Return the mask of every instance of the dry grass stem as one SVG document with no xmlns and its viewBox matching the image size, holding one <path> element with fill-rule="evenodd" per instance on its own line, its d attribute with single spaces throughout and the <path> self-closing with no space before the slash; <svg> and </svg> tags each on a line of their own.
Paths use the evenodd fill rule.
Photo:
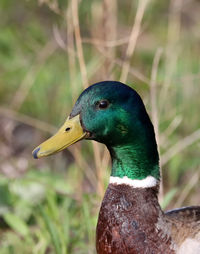
<svg viewBox="0 0 200 254">
<path fill-rule="evenodd" d="M 154 126 L 158 147 L 159 149 L 159 143 L 160 145 L 159 138 L 159 123 L 157 105 L 157 87 L 156 80 L 158 69 L 159 62 L 162 54 L 162 49 L 160 48 L 158 48 L 155 55 L 153 62 L 151 75 L 150 86 L 150 95 L 151 113 L 152 121 Z"/>
<path fill-rule="evenodd" d="M 162 49 L 160 48 L 158 48 L 155 54 L 153 61 L 151 76 L 150 85 L 150 95 L 151 113 L 152 121 L 154 126 L 156 139 L 157 140 L 158 150 L 160 154 L 160 149 L 159 130 L 159 123 L 157 105 L 157 85 L 156 81 L 159 63 L 162 53 Z M 161 203 L 164 195 L 163 190 L 162 169 L 161 164 L 161 157 L 160 160 L 160 173 L 161 179 L 160 186 L 160 190 L 159 197 Z"/>
<path fill-rule="evenodd" d="M 93 141 L 92 140 L 94 154 L 95 164 L 96 171 L 97 177 L 97 187 L 98 195 L 100 195 L 100 197 L 103 197 L 104 193 L 103 176 L 103 170 L 106 170 L 102 168 L 101 155 L 100 150 L 100 146 L 97 142 Z"/>
<path fill-rule="evenodd" d="M 144 14 L 146 7 L 149 1 L 150 0 L 142 0 L 138 1 L 138 6 L 136 14 L 135 21 L 133 25 L 129 41 L 128 46 L 126 52 L 125 60 L 122 67 L 122 71 L 120 79 L 121 82 L 126 82 L 129 71 L 130 65 L 130 59 L 134 52 L 139 34 L 140 32 L 141 24 Z"/>
<path fill-rule="evenodd" d="M 74 47 L 70 42 L 70 37 L 68 34 L 68 44 L 66 44 L 61 35 L 57 27 L 55 25 L 53 29 L 54 35 L 54 37 L 60 48 L 61 48 L 69 54 L 69 61 L 71 61 L 74 57 L 78 58 L 77 52 L 75 51 Z M 106 43 L 110 43 L 105 41 L 105 45 L 100 43 L 102 41 L 99 41 L 99 43 L 92 43 L 93 39 L 87 39 L 82 39 L 82 43 L 85 40 L 85 43 L 92 41 L 91 42 L 101 54 L 104 58 L 108 58 L 111 63 L 119 66 L 122 67 L 124 62 L 118 58 L 114 58 L 109 55 L 107 55 L 105 49 L 104 51 L 103 47 L 106 47 Z M 133 69 L 130 65 L 129 72 L 132 76 L 138 80 L 147 84 L 151 83 L 150 82 L 149 78 L 145 76 L 145 75 L 134 68 Z M 111 44 L 114 46 L 115 41 L 114 40 Z M 71 64 L 69 64 L 69 71 L 71 67 Z"/>
<path fill-rule="evenodd" d="M 135 78 L 140 81 L 145 83 L 148 84 L 150 83 L 150 79 L 140 72 L 134 68 L 132 67 L 129 68 L 129 73 Z M 120 67 L 122 67 L 124 62 L 121 59 L 117 58 L 113 59 L 111 58 L 107 55 L 106 54 L 102 49 L 98 48 L 97 48 L 104 57 L 109 58 L 112 62 Z"/>
<path fill-rule="evenodd" d="M 88 83 L 87 72 L 84 58 L 82 45 L 82 41 L 81 37 L 79 21 L 78 12 L 78 2 L 77 0 L 73 0 L 71 1 L 72 13 L 72 17 L 74 28 L 75 39 L 77 51 L 80 68 L 83 83 L 83 87 L 86 88 L 88 87 Z"/>
<path fill-rule="evenodd" d="M 59 7 L 58 2 L 57 0 L 38 0 L 39 5 L 46 4 L 49 8 L 50 9 L 57 14 L 61 14 Z"/>
<path fill-rule="evenodd" d="M 86 175 L 87 178 L 93 188 L 96 189 L 96 185 L 97 179 L 92 169 L 86 161 L 86 160 L 83 159 L 80 149 L 79 150 L 77 146 L 75 146 L 71 148 L 73 152 L 74 153 L 72 153 L 76 161 L 76 162 L 81 170 L 83 171 L 84 175 Z"/>
<path fill-rule="evenodd" d="M 174 203 L 174 207 L 180 207 L 184 204 L 183 203 L 186 199 L 194 187 L 198 183 L 200 174 L 198 169 L 193 175 L 191 179 L 189 181 L 185 186 L 178 198 L 175 204 Z"/>
<path fill-rule="evenodd" d="M 167 148 L 167 147 L 169 144 L 169 136 L 175 131 L 182 121 L 182 116 L 179 115 L 177 116 L 173 119 L 169 125 L 165 130 L 160 137 L 160 146 L 163 148 Z"/>
<path fill-rule="evenodd" d="M 117 4 L 116 0 L 111 1 L 109 0 L 105 0 L 102 2 L 102 6 L 103 14 L 102 21 L 103 25 L 102 30 L 103 38 L 105 42 L 107 41 L 114 40 L 116 39 L 117 21 Z M 109 58 L 105 58 L 105 63 L 103 67 L 103 73 L 104 71 L 103 79 L 107 80 L 111 80 L 113 79 L 113 75 L 112 71 L 113 63 L 110 61 L 110 58 L 112 59 L 115 57 L 115 48 L 113 47 L 104 47 L 105 54 L 110 56 Z"/>
<path fill-rule="evenodd" d="M 120 46 L 128 43 L 130 38 L 130 36 L 124 38 L 113 40 L 106 40 L 108 41 L 97 39 L 99 38 L 82 38 L 82 42 L 85 43 L 92 44 L 96 46 L 105 47 L 109 47 L 107 48 L 112 47 L 110 48 Z"/>
<path fill-rule="evenodd" d="M 56 133 L 54 132 L 58 129 L 56 127 L 47 123 L 31 117 L 17 112 L 11 109 L 5 108 L 1 106 L 0 107 L 0 114 L 4 116 L 5 117 L 7 117 L 16 121 L 21 122 L 28 125 L 40 130 L 47 132 L 51 134 Z"/>
<path fill-rule="evenodd" d="M 36 73 L 38 73 L 44 64 L 48 57 L 49 57 L 54 53 L 57 48 L 57 45 L 54 40 L 50 40 L 45 46 L 38 54 L 35 62 L 29 70 L 26 75 L 19 87 L 13 98 L 10 106 L 12 109 L 19 110 L 22 105 L 24 102 L 31 88 L 34 83 L 36 77 Z"/>
<path fill-rule="evenodd" d="M 75 50 L 74 46 L 72 47 L 69 46 L 62 37 L 62 36 L 57 26 L 55 24 L 53 27 L 53 32 L 54 38 L 60 48 L 62 49 L 71 56 L 73 56 L 78 58 L 77 53 Z M 71 27 L 70 30 L 71 32 Z"/>
<path fill-rule="evenodd" d="M 53 33 L 55 41 L 56 41 L 60 48 L 64 50 L 65 51 L 67 51 L 67 47 L 66 43 L 62 37 L 58 27 L 55 23 L 53 26 Z"/>
<path fill-rule="evenodd" d="M 165 71 L 165 75 L 163 87 L 161 91 L 160 98 L 161 98 L 160 105 L 160 109 L 161 107 L 160 113 L 162 113 L 163 108 L 165 104 L 167 98 L 167 94 L 168 90 L 170 87 L 174 72 L 176 70 L 176 66 L 179 53 L 179 41 L 180 37 L 181 21 L 181 9 L 183 0 L 171 0 L 170 3 L 170 9 L 169 16 L 168 21 L 169 19 L 168 26 L 168 41 L 166 51 Z"/>
<path fill-rule="evenodd" d="M 77 55 L 75 51 L 74 31 L 74 27 L 73 25 L 71 9 L 69 8 L 68 8 L 65 13 L 65 17 L 67 25 L 67 47 L 68 59 L 69 69 L 70 79 L 70 83 L 72 94 L 72 99 L 73 103 L 76 101 L 74 101 L 78 94 L 78 88 L 74 83 L 74 82 L 76 79 L 76 59 Z M 70 54 L 70 50 L 68 49 L 72 49 L 75 54 Z"/>
<path fill-rule="evenodd" d="M 106 170 L 107 169 L 110 162 L 110 155 L 106 147 L 105 147 L 103 151 L 102 160 L 102 169 Z"/>
<path fill-rule="evenodd" d="M 162 166 L 163 166 L 174 156 L 179 153 L 186 148 L 196 142 L 200 139 L 200 129 L 198 129 L 198 130 L 194 132 L 190 135 L 182 139 L 173 146 L 166 151 L 162 156 Z"/>
</svg>

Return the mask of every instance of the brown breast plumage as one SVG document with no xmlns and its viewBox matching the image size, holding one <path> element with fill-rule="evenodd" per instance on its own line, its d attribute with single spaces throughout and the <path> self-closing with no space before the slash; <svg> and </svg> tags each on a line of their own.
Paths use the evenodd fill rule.
<svg viewBox="0 0 200 254">
<path fill-rule="evenodd" d="M 165 221 L 165 217 L 159 206 L 157 199 L 157 187 L 145 189 L 139 188 L 132 188 L 126 185 L 114 185 L 110 184 L 107 190 L 100 210 L 98 223 L 97 226 L 97 232 L 96 245 L 98 254 L 164 254 L 171 254 L 175 253 L 175 247 L 171 238 L 171 230 L 170 225 Z"/>
</svg>

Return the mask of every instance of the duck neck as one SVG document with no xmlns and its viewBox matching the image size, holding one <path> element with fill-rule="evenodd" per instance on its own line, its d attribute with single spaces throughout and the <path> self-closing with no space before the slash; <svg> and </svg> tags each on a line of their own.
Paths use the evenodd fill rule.
<svg viewBox="0 0 200 254">
<path fill-rule="evenodd" d="M 112 166 L 111 177 L 119 180 L 119 182 L 124 183 L 123 179 L 130 182 L 135 179 L 138 183 L 142 182 L 146 185 L 148 185 L 150 180 L 150 186 L 146 187 L 152 187 L 158 185 L 160 176 L 159 167 L 159 159 L 155 137 L 151 140 L 140 140 L 139 142 L 129 143 L 125 145 L 108 147 L 111 155 L 112 161 Z M 141 187 L 140 183 L 138 187 Z M 148 183 L 144 183 L 145 181 Z"/>
</svg>

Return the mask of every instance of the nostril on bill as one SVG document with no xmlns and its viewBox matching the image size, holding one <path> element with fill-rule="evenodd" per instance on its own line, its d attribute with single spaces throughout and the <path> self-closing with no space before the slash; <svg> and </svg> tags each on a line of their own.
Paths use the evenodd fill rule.
<svg viewBox="0 0 200 254">
<path fill-rule="evenodd" d="M 64 130 L 67 132 L 72 128 L 68 127 Z"/>
</svg>

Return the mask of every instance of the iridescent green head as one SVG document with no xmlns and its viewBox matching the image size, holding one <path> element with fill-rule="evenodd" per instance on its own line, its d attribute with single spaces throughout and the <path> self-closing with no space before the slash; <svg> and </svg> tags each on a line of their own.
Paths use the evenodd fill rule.
<svg viewBox="0 0 200 254">
<path fill-rule="evenodd" d="M 153 127 L 140 96 L 131 88 L 119 82 L 111 81 L 105 81 L 93 85 L 84 90 L 76 102 L 68 119 L 58 132 L 61 136 L 54 142 L 57 135 L 45 142 L 34 150 L 33 154 L 35 158 L 46 156 L 61 150 L 80 139 L 92 139 L 105 144 L 109 150 L 112 158 L 112 176 L 122 177 L 126 176 L 131 179 L 143 179 L 148 176 L 152 176 L 159 180 L 159 160 Z M 76 118 L 80 123 L 81 131 L 78 135 L 74 134 L 75 128 L 70 125 Z M 58 147 L 58 140 L 60 140 L 61 145 Z M 56 148 L 53 147 L 56 142 Z M 72 135 L 74 137 L 71 142 Z"/>
</svg>

